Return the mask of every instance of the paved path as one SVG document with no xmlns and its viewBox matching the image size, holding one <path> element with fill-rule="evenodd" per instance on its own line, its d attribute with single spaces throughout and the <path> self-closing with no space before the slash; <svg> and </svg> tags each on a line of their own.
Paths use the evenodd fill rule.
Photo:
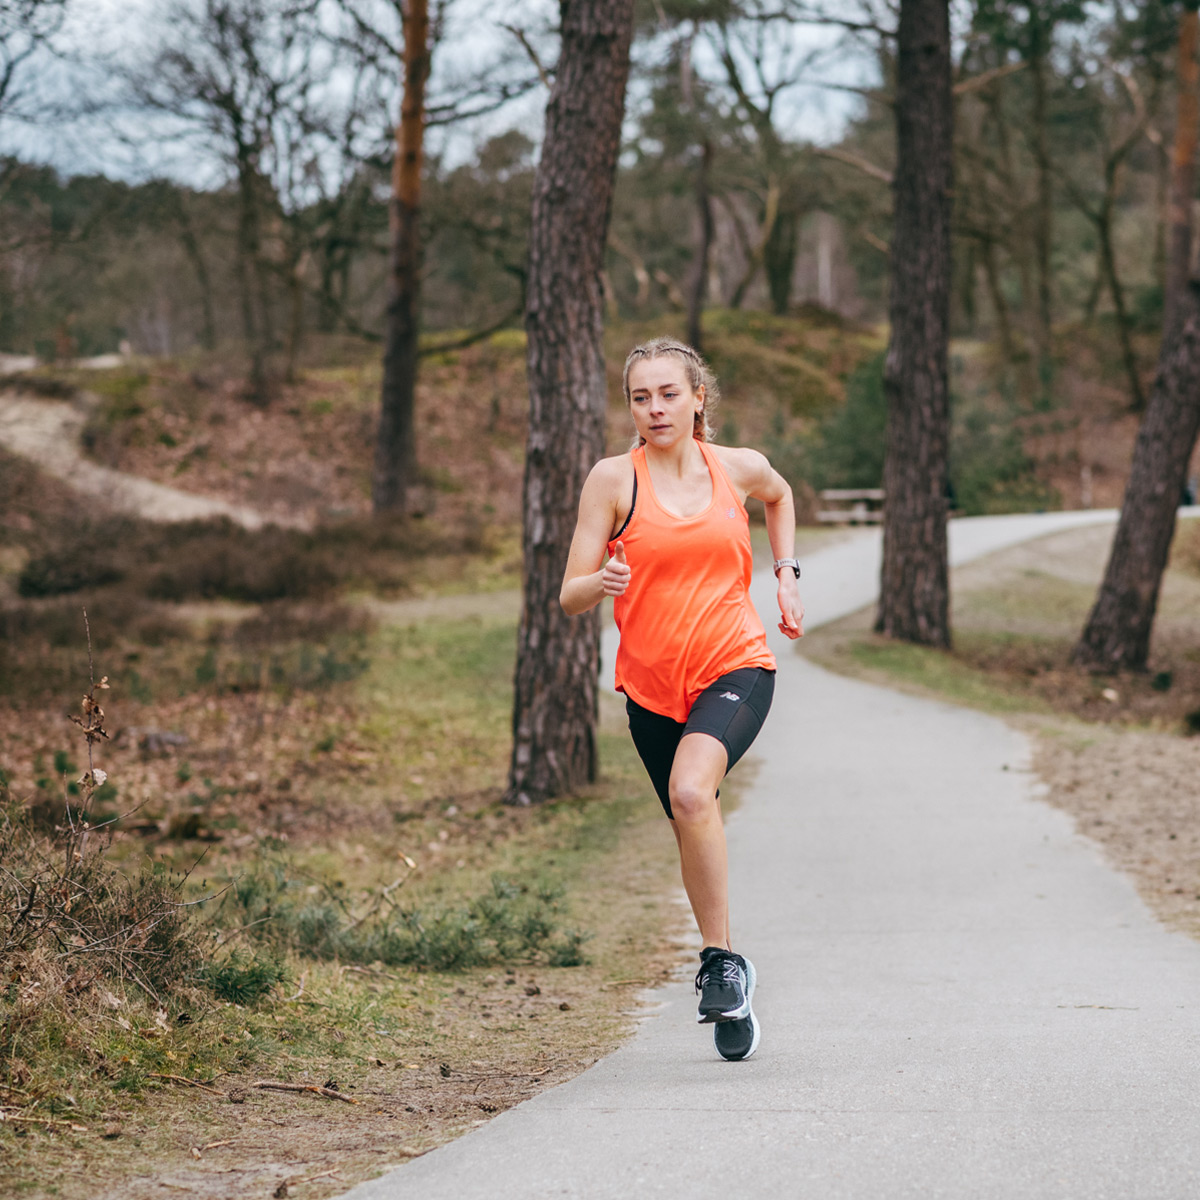
<svg viewBox="0 0 1200 1200">
<path fill-rule="evenodd" d="M 755 1003 L 765 1031 L 756 1057 L 726 1065 L 713 1054 L 710 1031 L 696 1026 L 690 984 L 677 982 L 652 993 L 659 1008 L 626 1046 L 579 1077 L 506 1113 L 461 1139 L 348 1193 L 355 1200 L 421 1200 L 792 1197 L 820 1200 L 1193 1200 L 1200 1192 L 1200 945 L 1165 931 L 1064 815 L 1039 802 L 1025 739 L 995 719 L 839 678 L 784 653 L 772 716 L 757 745 L 760 770 L 729 831 L 735 940 L 755 959 L 761 980 Z M 811 626 L 870 602 L 879 538 L 866 536 L 806 559 L 805 592 Z M 1075 524 L 1112 520 L 1112 513 L 956 521 L 951 538 L 956 561 Z"/>
</svg>

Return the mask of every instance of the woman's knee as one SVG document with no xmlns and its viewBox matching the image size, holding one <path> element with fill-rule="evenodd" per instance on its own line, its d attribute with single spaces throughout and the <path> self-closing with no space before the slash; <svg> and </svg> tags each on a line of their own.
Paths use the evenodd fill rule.
<svg viewBox="0 0 1200 1200">
<path fill-rule="evenodd" d="M 672 814 L 676 821 L 689 822 L 707 819 L 717 810 L 716 790 L 706 784 L 685 778 L 671 780 L 669 790 Z"/>
</svg>

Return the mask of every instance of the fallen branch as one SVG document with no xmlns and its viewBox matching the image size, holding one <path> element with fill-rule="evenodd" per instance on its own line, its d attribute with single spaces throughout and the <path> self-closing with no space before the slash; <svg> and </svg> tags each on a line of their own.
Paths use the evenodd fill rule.
<svg viewBox="0 0 1200 1200">
<path fill-rule="evenodd" d="M 340 1178 L 337 1173 L 339 1168 L 335 1168 L 316 1174 L 288 1181 L 288 1186 L 293 1186 L 329 1177 L 333 1177 Z"/>
<path fill-rule="evenodd" d="M 309 1092 L 353 1104 L 359 1103 L 354 1098 L 329 1088 L 308 1084 L 293 1084 L 265 1081 L 260 1081 L 250 1086 L 260 1089 L 277 1090 L 288 1092 Z"/>
<path fill-rule="evenodd" d="M 200 1081 L 175 1075 L 158 1073 L 148 1073 L 148 1077 L 160 1079 L 200 1089 L 215 1095 L 224 1096 L 222 1092 Z"/>
<path fill-rule="evenodd" d="M 0 1110 L 0 1123 L 9 1123 L 13 1122 L 42 1124 L 42 1125 L 66 1127 L 76 1132 L 87 1132 L 87 1127 L 71 1121 L 57 1120 L 27 1116 Z"/>
</svg>

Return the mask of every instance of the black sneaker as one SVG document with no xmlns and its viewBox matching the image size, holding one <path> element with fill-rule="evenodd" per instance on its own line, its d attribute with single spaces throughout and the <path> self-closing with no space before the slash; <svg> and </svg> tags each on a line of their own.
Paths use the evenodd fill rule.
<svg viewBox="0 0 1200 1200">
<path fill-rule="evenodd" d="M 700 994 L 697 1016 L 698 1023 L 724 1022 L 744 1018 L 750 1013 L 750 1004 L 746 993 L 747 979 L 746 959 L 718 947 L 707 947 L 700 952 L 701 965 L 695 980 L 696 989 Z"/>
<path fill-rule="evenodd" d="M 755 1051 L 759 1043 L 760 1027 L 751 1008 L 744 1018 L 717 1022 L 714 1026 L 714 1045 L 721 1057 L 729 1061 L 739 1061 L 750 1057 Z M 752 963 L 744 958 L 747 978 L 746 989 L 747 1005 L 751 1001 L 756 983 L 756 973 Z"/>
</svg>

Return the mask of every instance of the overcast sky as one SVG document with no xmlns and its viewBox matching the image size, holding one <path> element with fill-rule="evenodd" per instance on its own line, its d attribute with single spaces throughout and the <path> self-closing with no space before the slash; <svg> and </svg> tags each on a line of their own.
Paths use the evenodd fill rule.
<svg viewBox="0 0 1200 1200">
<path fill-rule="evenodd" d="M 216 186 L 224 180 L 224 167 L 197 154 L 196 146 L 184 144 L 150 115 L 105 108 L 99 116 L 56 120 L 29 126 L 10 121 L 0 131 L 0 149 L 54 165 L 66 173 L 103 173 L 132 180 L 166 174 L 198 187 Z M 115 101 L 110 64 L 126 63 L 146 55 L 161 27 L 163 0 L 72 0 L 71 16 L 61 41 L 69 58 L 25 73 L 26 90 L 35 87 L 39 100 L 66 102 L 75 109 L 81 101 Z M 468 71 L 514 43 L 504 24 L 535 30 L 548 28 L 558 9 L 553 0 L 455 0 L 446 39 L 439 46 L 434 59 L 435 85 L 439 71 Z M 786 136 L 825 144 L 838 138 L 848 118 L 862 103 L 850 93 L 820 86 L 793 87 L 778 105 Z M 535 136 L 540 129 L 546 94 L 541 89 L 486 119 L 465 127 L 433 132 L 431 149 L 453 163 L 470 157 L 475 144 L 484 137 L 515 126 Z M 869 78 L 872 64 L 863 55 L 827 52 L 811 73 L 818 83 L 860 83 Z M 803 50 L 833 47 L 837 36 L 831 29 L 797 28 L 793 35 Z M 664 51 L 665 43 L 641 42 L 635 48 L 635 57 L 644 62 Z M 635 113 L 640 102 L 635 81 L 629 99 L 629 112 Z M 705 51 L 702 43 L 695 54 L 698 70 L 706 71 Z"/>
</svg>

